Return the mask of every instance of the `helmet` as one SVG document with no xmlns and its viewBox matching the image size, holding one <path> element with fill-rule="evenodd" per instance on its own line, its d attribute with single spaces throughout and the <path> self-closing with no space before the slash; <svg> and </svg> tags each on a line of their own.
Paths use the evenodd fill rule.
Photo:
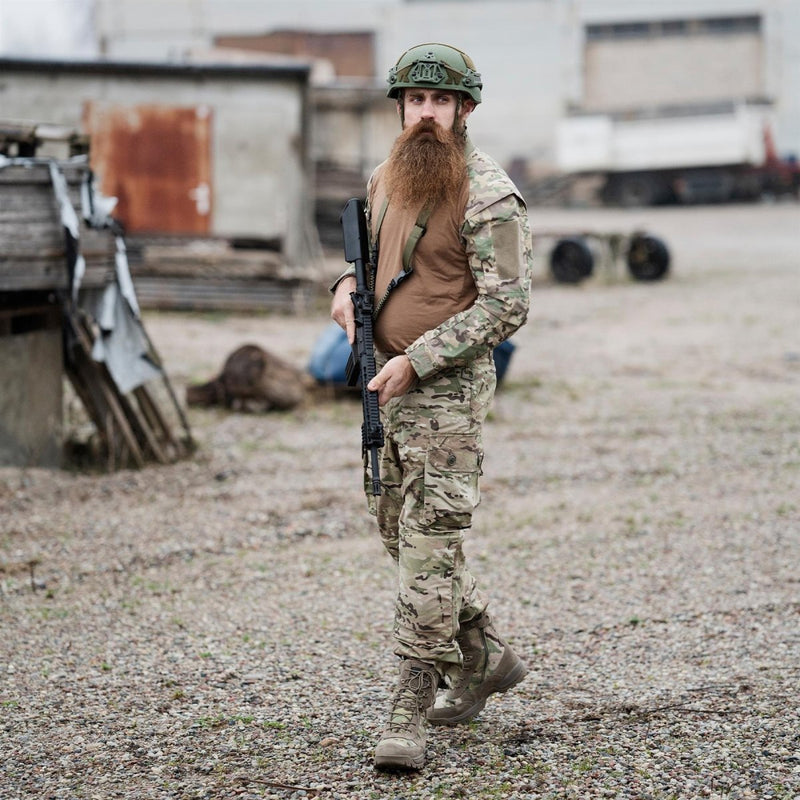
<svg viewBox="0 0 800 800">
<path fill-rule="evenodd" d="M 466 93 L 477 104 L 481 102 L 482 79 L 469 56 L 457 48 L 439 43 L 427 43 L 413 47 L 401 55 L 394 67 L 390 69 L 387 80 L 389 86 L 387 97 L 397 98 L 402 88 L 439 88 Z"/>
</svg>

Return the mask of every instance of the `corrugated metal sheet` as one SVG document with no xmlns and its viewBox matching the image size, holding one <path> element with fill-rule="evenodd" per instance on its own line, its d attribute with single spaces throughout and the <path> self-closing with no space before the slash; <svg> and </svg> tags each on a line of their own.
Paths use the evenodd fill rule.
<svg viewBox="0 0 800 800">
<path fill-rule="evenodd" d="M 188 108 L 148 105 L 125 107 L 88 103 L 85 112 L 85 124 L 91 138 L 91 164 L 100 179 L 103 194 L 119 198 L 114 214 L 130 233 L 208 234 L 211 229 L 212 197 L 211 172 L 211 109 L 206 106 Z"/>
</svg>

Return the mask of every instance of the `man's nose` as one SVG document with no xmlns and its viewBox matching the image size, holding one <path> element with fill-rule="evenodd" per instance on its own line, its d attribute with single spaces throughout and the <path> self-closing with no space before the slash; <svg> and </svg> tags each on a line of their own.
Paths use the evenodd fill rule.
<svg viewBox="0 0 800 800">
<path fill-rule="evenodd" d="M 424 100 L 421 110 L 420 116 L 424 119 L 433 119 L 435 115 L 434 112 L 434 106 L 433 101 L 429 98 Z"/>
</svg>

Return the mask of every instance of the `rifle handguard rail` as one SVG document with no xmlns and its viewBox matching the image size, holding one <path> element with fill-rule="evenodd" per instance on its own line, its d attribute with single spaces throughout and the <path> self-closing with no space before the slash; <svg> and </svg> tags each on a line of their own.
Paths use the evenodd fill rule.
<svg viewBox="0 0 800 800">
<path fill-rule="evenodd" d="M 376 373 L 373 339 L 373 322 L 374 294 L 367 279 L 367 270 L 370 266 L 369 245 L 365 212 L 362 202 L 357 198 L 351 198 L 346 204 L 341 215 L 341 222 L 343 230 L 345 260 L 355 267 L 356 289 L 351 294 L 354 307 L 355 337 L 346 370 L 346 379 L 349 386 L 361 385 L 363 417 L 362 432 L 362 454 L 370 457 L 373 496 L 381 495 L 379 467 L 379 451 L 384 443 L 383 427 L 381 422 L 377 392 L 368 390 L 367 386 Z"/>
</svg>

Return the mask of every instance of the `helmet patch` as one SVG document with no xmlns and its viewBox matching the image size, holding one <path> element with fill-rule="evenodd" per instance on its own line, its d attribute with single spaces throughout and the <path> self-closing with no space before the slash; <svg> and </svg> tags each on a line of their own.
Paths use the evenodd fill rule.
<svg viewBox="0 0 800 800">
<path fill-rule="evenodd" d="M 446 75 L 441 66 L 435 62 L 426 62 L 418 61 L 413 67 L 408 74 L 408 79 L 414 82 L 437 84 L 440 83 L 445 79 Z"/>
</svg>

